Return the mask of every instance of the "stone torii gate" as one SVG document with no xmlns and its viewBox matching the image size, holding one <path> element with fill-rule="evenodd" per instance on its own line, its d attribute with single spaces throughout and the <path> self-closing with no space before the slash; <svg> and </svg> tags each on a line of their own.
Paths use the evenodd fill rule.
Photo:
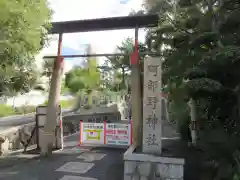
<svg viewBox="0 0 240 180">
<path fill-rule="evenodd" d="M 135 29 L 135 47 L 133 53 L 128 54 L 131 58 L 131 67 L 132 75 L 131 73 L 132 96 L 132 110 L 133 132 L 133 141 L 136 146 L 141 146 L 142 140 L 142 107 L 140 79 L 140 69 L 138 55 L 138 32 L 139 28 L 149 28 L 156 27 L 159 19 L 157 14 L 152 15 L 130 16 L 97 19 L 85 20 L 74 21 L 60 22 L 53 22 L 52 27 L 49 31 L 49 34 L 57 34 L 59 35 L 57 56 L 47 56 L 43 58 L 55 58 L 55 62 L 52 76 L 49 97 L 47 111 L 46 122 L 45 126 L 42 132 L 42 142 L 40 142 L 41 154 L 45 155 L 49 154 L 52 150 L 52 140 L 54 136 L 54 130 L 57 124 L 57 111 L 59 106 L 60 86 L 61 73 L 63 66 L 63 58 L 87 57 L 96 56 L 94 57 L 105 56 L 116 56 L 127 55 L 119 53 L 111 54 L 99 54 L 61 55 L 62 42 L 62 38 L 64 33 L 84 32 L 95 31 L 109 30 L 124 29 Z M 149 52 L 145 52 L 144 54 L 149 55 L 154 54 Z"/>
</svg>

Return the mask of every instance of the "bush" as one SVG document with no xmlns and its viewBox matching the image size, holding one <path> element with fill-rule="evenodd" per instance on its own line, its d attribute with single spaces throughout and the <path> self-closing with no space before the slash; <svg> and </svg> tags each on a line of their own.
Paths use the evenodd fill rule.
<svg viewBox="0 0 240 180">
<path fill-rule="evenodd" d="M 188 116 L 184 117 L 183 117 L 178 124 L 178 131 L 180 134 L 182 140 L 189 141 L 191 140 L 191 134 L 189 126 L 190 122 L 190 117 Z"/>
<path fill-rule="evenodd" d="M 72 99 L 68 100 L 61 100 L 60 103 L 62 109 L 64 109 L 69 108 L 74 106 L 75 101 Z M 48 103 L 48 101 L 46 101 L 42 104 L 45 105 L 49 104 Z"/>
<path fill-rule="evenodd" d="M 61 108 L 65 109 L 63 108 L 69 108 L 74 106 L 75 101 L 72 99 L 70 100 L 61 100 L 60 102 Z"/>
<path fill-rule="evenodd" d="M 35 112 L 36 108 L 35 106 L 26 106 L 22 105 L 24 106 L 16 107 L 15 110 L 16 114 L 26 114 L 30 113 Z"/>
<path fill-rule="evenodd" d="M 190 135 L 189 122 L 190 124 L 189 108 L 187 104 L 183 102 L 177 102 L 179 103 L 173 102 L 170 103 L 170 108 L 169 117 L 171 122 L 177 125 L 178 131 L 180 134 L 182 140 L 184 140 L 189 141 L 191 137 Z"/>
<path fill-rule="evenodd" d="M 4 117 L 14 115 L 26 114 L 30 113 L 35 112 L 36 107 L 34 106 L 22 106 L 13 108 L 10 106 L 4 104 L 0 104 L 0 117 Z"/>
<path fill-rule="evenodd" d="M 12 107 L 9 106 L 4 104 L 0 104 L 0 117 L 8 116 L 16 114 L 15 112 L 12 108 Z"/>
<path fill-rule="evenodd" d="M 35 112 L 36 108 L 35 106 L 27 106 L 25 105 L 13 108 L 12 107 L 5 104 L 0 104 L 0 117 L 4 117 L 14 115 L 18 115 L 31 113 Z M 74 102 L 76 102 L 72 99 L 68 100 L 64 100 L 60 101 L 61 107 L 64 109 L 70 108 L 74 106 Z M 48 101 L 45 101 L 43 105 L 47 105 Z"/>
</svg>

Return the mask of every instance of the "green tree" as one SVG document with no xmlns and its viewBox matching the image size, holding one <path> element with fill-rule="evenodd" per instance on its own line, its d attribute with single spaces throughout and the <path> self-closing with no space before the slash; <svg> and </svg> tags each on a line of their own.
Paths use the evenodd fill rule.
<svg viewBox="0 0 240 180">
<path fill-rule="evenodd" d="M 46 76 L 50 79 L 51 77 L 54 63 L 54 59 L 44 59 L 43 64 L 43 75 Z"/>
<path fill-rule="evenodd" d="M 85 85 L 86 89 L 91 90 L 95 90 L 99 88 L 100 84 L 100 72 L 97 66 L 97 63 L 96 58 L 90 58 L 86 60 L 88 61 L 87 66 L 84 70 L 85 76 Z"/>
<path fill-rule="evenodd" d="M 111 65 L 111 69 L 113 69 L 121 72 L 121 87 L 125 87 L 126 83 L 126 77 L 128 73 L 129 75 L 130 69 L 130 55 L 133 51 L 134 43 L 133 44 L 133 39 L 130 38 L 124 39 L 120 45 L 116 47 L 116 52 L 125 54 L 127 55 L 119 56 L 107 57 L 106 61 Z M 143 52 L 146 51 L 146 48 L 144 44 L 140 42 L 138 45 L 139 52 Z M 144 56 L 142 55 L 140 55 L 140 60 L 141 62 L 144 58 Z"/>
<path fill-rule="evenodd" d="M 81 90 L 85 89 L 85 85 L 84 82 L 86 74 L 86 71 L 82 70 L 84 69 L 80 67 L 76 67 L 71 70 L 71 71 L 67 73 L 65 79 L 65 83 L 66 87 L 68 87 L 71 93 L 75 93 L 74 94 Z"/>
<path fill-rule="evenodd" d="M 62 80 L 61 87 L 61 94 L 69 93 L 69 89 L 66 87 L 65 80 Z"/>
<path fill-rule="evenodd" d="M 0 91 L 1 95 L 6 95 L 6 92 L 13 92 L 13 91 L 17 93 L 24 93 L 28 92 L 35 86 L 37 78 L 37 72 L 32 68 L 34 67 L 26 68 L 16 68 L 14 69 L 10 66 L 8 66 L 5 68 L 0 69 L 0 79 L 1 77 L 0 86 Z"/>
<path fill-rule="evenodd" d="M 113 87 L 114 91 L 119 91 L 124 88 L 122 85 L 122 74 L 120 72 L 116 71 L 114 72 L 113 83 Z"/>
<path fill-rule="evenodd" d="M 2 77 L 5 77 L 1 80 L 0 89 L 1 94 L 6 91 L 27 92 L 33 87 L 36 81 L 38 75 L 34 69 L 33 65 L 35 61 L 34 57 L 38 52 L 44 45 L 47 39 L 47 33 L 46 28 L 50 27 L 49 23 L 51 12 L 46 1 L 45 0 L 33 1 L 31 3 L 27 0 L 15 0 L 11 1 L 3 0 L 0 3 L 0 64 L 1 68 L 0 72 Z"/>
<path fill-rule="evenodd" d="M 25 0 L 14 0 L 10 1 L 6 0 L 1 0 L 0 5 L 0 42 L 1 64 L 9 64 L 24 65 L 33 61 L 34 57 L 39 50 L 43 47 L 46 37 L 47 33 L 46 28 L 49 27 L 49 23 L 51 12 L 49 8 L 46 0 L 31 1 Z"/>
<path fill-rule="evenodd" d="M 70 72 L 66 74 L 65 82 L 66 88 L 67 86 L 72 93 L 76 93 L 81 90 L 85 90 L 85 91 L 90 93 L 92 90 L 96 90 L 99 88 L 100 82 L 100 73 L 98 69 L 97 68 L 96 62 L 93 58 L 93 60 L 90 59 L 88 62 L 86 67 L 77 67 L 73 68 Z"/>
<path fill-rule="evenodd" d="M 48 79 L 48 84 L 49 82 L 48 86 L 47 91 L 49 91 L 50 87 L 51 80 L 53 68 L 54 67 L 54 63 L 55 59 L 44 59 L 43 62 L 43 69 L 42 76 L 46 76 Z"/>
<path fill-rule="evenodd" d="M 220 0 L 215 1 L 211 0 L 206 1 L 200 0 L 179 0 L 178 4 L 170 3 L 166 1 L 148 0 L 146 3 L 146 9 L 149 13 L 154 12 L 158 12 L 160 17 L 159 26 L 156 30 L 149 31 L 147 36 L 148 48 L 156 51 L 161 47 L 168 47 L 160 51 L 164 59 L 163 66 L 163 81 L 170 96 L 170 100 L 175 104 L 175 112 L 180 114 L 174 117 L 182 117 L 187 119 L 188 113 L 184 110 L 180 104 L 185 104 L 184 100 L 193 99 L 196 104 L 198 124 L 200 140 L 205 146 L 200 147 L 206 150 L 206 154 L 219 163 L 216 173 L 217 177 L 212 177 L 209 179 L 221 179 L 220 172 L 224 170 L 219 167 L 226 168 L 230 163 L 232 167 L 236 162 L 236 153 L 239 148 L 239 133 L 240 127 L 238 122 L 240 109 L 239 102 L 239 57 L 239 29 L 240 21 L 237 17 L 240 12 L 240 8 L 239 2 L 231 0 L 224 1 Z M 238 170 L 234 172 L 229 171 L 227 179 L 232 179 L 233 174 L 239 174 Z M 185 117 L 181 116 L 185 114 Z"/>
</svg>

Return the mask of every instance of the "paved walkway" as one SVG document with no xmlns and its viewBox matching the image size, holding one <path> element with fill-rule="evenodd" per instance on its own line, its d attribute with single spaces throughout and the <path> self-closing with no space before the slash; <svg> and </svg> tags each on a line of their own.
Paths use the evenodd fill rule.
<svg viewBox="0 0 240 180">
<path fill-rule="evenodd" d="M 16 165 L 12 167 L 1 168 L 0 173 L 0 180 L 62 180 L 123 180 L 123 154 L 126 149 L 99 148 L 83 147 L 76 146 L 77 137 L 73 136 L 66 139 L 66 148 L 62 151 L 57 152 L 53 154 L 51 158 L 40 158 L 38 157 L 26 162 L 21 163 L 22 160 L 16 161 Z"/>
</svg>

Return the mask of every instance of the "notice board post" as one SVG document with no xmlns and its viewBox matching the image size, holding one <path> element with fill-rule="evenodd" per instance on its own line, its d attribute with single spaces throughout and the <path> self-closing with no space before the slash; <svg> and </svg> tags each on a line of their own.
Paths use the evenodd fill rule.
<svg viewBox="0 0 240 180">
<path fill-rule="evenodd" d="M 40 147 L 39 143 L 42 137 L 41 134 L 41 132 L 44 127 L 46 120 L 46 118 L 47 106 L 38 106 L 36 109 L 36 120 L 37 138 L 37 149 L 41 150 L 40 149 Z M 58 114 L 57 125 L 55 129 L 55 135 L 53 139 L 53 149 L 63 149 L 63 136 L 62 119 L 62 113 L 60 105 L 59 107 Z"/>
</svg>

